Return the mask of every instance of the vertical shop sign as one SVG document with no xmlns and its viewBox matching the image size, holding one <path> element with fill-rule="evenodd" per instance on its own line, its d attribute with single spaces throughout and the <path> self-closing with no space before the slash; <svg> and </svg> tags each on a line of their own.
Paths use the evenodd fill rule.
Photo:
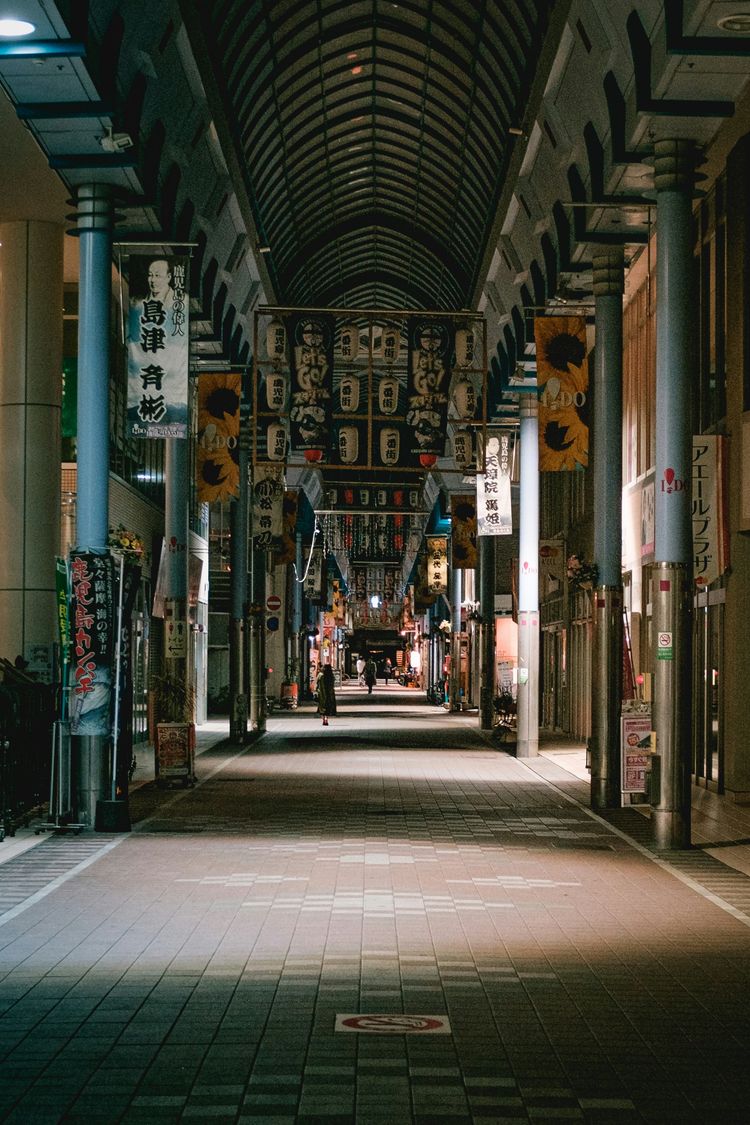
<svg viewBox="0 0 750 1125">
<path fill-rule="evenodd" d="M 312 602 L 319 603 L 322 599 L 322 553 L 321 549 L 317 548 L 312 551 L 312 555 L 309 564 L 304 582 L 304 594 L 307 599 Z"/>
<path fill-rule="evenodd" d="M 283 501 L 284 497 L 283 476 L 283 468 L 269 465 L 258 465 L 255 470 L 255 477 L 253 487 L 253 521 L 252 526 L 254 546 L 256 550 L 272 550 L 273 540 L 281 536 L 283 527 Z"/>
<path fill-rule="evenodd" d="M 198 382 L 198 405 L 196 463 L 197 493 L 199 502 L 225 501 L 237 496 L 239 488 L 239 454 L 241 379 L 240 373 L 207 373 L 200 376 Z"/>
<path fill-rule="evenodd" d="M 408 322 L 408 338 L 409 342 L 406 422 L 410 432 L 410 455 L 435 457 L 444 455 L 447 424 L 448 390 L 451 377 L 451 364 L 454 342 L 454 328 L 448 320 L 411 318 Z"/>
<path fill-rule="evenodd" d="M 290 415 L 292 447 L 297 450 L 309 450 L 326 451 L 330 450 L 334 349 L 334 318 L 328 315 L 312 317 L 296 315 L 289 320 L 289 336 L 291 343 L 291 406 Z"/>
<path fill-rule="evenodd" d="M 282 507 L 282 530 L 274 552 L 274 565 L 279 566 L 293 563 L 296 556 L 296 525 L 298 509 L 298 494 L 296 490 L 285 490 L 283 494 Z"/>
<path fill-rule="evenodd" d="M 445 536 L 427 536 L 427 579 L 428 589 L 431 594 L 439 594 L 447 592 L 448 567 L 447 562 L 447 540 Z"/>
<path fill-rule="evenodd" d="M 456 569 L 474 569 L 477 565 L 477 546 L 476 542 L 477 528 L 477 509 L 475 497 L 470 495 L 454 495 L 451 499 L 451 523 L 452 566 Z"/>
<path fill-rule="evenodd" d="M 726 506 L 726 437 L 719 435 L 702 435 L 693 438 L 692 488 L 692 516 L 695 583 L 700 586 L 707 587 L 725 572 L 728 564 L 729 555 L 728 526 Z"/>
<path fill-rule="evenodd" d="M 553 317 L 535 317 L 535 331 L 537 378 L 539 397 L 539 471 L 553 471 L 583 469 L 588 465 L 589 437 L 588 363 L 586 349 L 586 322 L 583 316 Z"/>
<path fill-rule="evenodd" d="M 127 417 L 129 436 L 145 438 L 187 438 L 188 420 L 188 374 L 189 352 L 188 295 L 188 258 L 183 256 L 132 254 L 130 258 L 130 294 L 128 320 L 128 394 Z"/>
<path fill-rule="evenodd" d="M 511 462 L 511 440 L 509 434 L 503 434 L 499 437 L 489 437 L 486 443 L 484 462 L 484 473 L 477 473 L 477 535 L 511 535 L 513 530 L 512 523 L 511 488 L 510 474 Z"/>
<path fill-rule="evenodd" d="M 111 556 L 91 553 L 73 552 L 70 559 L 71 604 L 70 617 L 71 624 L 70 707 L 71 732 L 75 735 L 107 735 L 111 732 L 110 714 L 113 644 L 113 566 Z"/>
</svg>

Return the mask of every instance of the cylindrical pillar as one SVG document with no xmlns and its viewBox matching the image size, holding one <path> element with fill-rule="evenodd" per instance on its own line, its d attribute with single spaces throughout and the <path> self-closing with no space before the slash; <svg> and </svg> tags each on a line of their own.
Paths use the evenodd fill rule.
<svg viewBox="0 0 750 1125">
<path fill-rule="evenodd" d="M 463 571 L 457 567 L 452 569 L 452 599 L 451 608 L 452 630 L 450 636 L 450 651 L 451 655 L 449 685 L 449 711 L 461 711 L 461 695 L 460 691 L 461 677 L 461 608 L 463 593 Z"/>
<path fill-rule="evenodd" d="M 108 539 L 110 326 L 110 313 L 113 211 L 110 189 L 105 184 L 80 185 L 77 194 L 77 229 L 79 240 L 79 308 L 78 341 L 76 538 L 79 550 L 106 553 Z M 102 735 L 83 735 L 72 738 L 72 759 L 75 799 L 74 818 L 81 823 L 95 826 L 97 802 L 109 800 L 111 763 L 109 739 Z"/>
<path fill-rule="evenodd" d="M 517 757 L 532 757 L 538 754 L 539 732 L 539 612 L 538 575 L 539 541 L 539 462 L 538 439 L 538 403 L 535 394 L 523 393 L 520 398 L 520 489 L 518 609 Z"/>
<path fill-rule="evenodd" d="M 249 617 L 249 702 L 250 726 L 253 731 L 262 732 L 266 730 L 267 709 L 266 704 L 265 623 L 266 580 L 265 553 L 254 548 L 251 553 L 251 603 Z"/>
<path fill-rule="evenodd" d="M 229 646 L 230 739 L 241 744 L 247 736 L 248 702 L 246 691 L 245 660 L 245 615 L 247 602 L 248 546 L 248 454 L 243 441 L 239 454 L 239 480 L 238 495 L 231 504 L 230 519 L 231 532 L 230 547 L 230 600 Z"/>
<path fill-rule="evenodd" d="M 187 439 L 170 438 L 165 440 L 165 533 L 167 556 L 165 591 L 165 676 L 172 686 L 172 698 L 177 709 L 171 717 L 172 721 L 193 722 L 193 707 L 192 674 L 190 664 L 190 634 L 188 622 L 189 516 L 189 452 Z"/>
<path fill-rule="evenodd" d="M 62 304 L 63 270 L 63 228 L 55 224 L 32 221 L 0 223 L 0 447 L 3 451 L 3 487 L 0 491 L 0 629 L 3 654 L 11 660 L 30 644 L 51 644 L 56 638 L 55 557 L 60 552 L 60 374 L 62 359 L 62 321 L 58 314 Z"/>
<path fill-rule="evenodd" d="M 289 675 L 290 682 L 297 684 L 299 696 L 302 697 L 302 672 L 301 649 L 302 615 L 302 603 L 303 545 L 301 532 L 297 532 L 295 539 L 295 565 L 292 586 L 291 643 L 291 653 Z"/>
<path fill-rule="evenodd" d="M 666 140 L 655 143 L 655 182 L 657 197 L 656 391 L 655 512 L 655 561 L 652 573 L 654 697 L 653 702 L 653 728 L 656 734 L 657 771 L 662 779 L 652 818 L 656 840 L 661 848 L 683 848 L 690 843 L 690 769 L 692 734 L 691 676 L 692 660 L 692 579 L 693 565 L 691 497 L 692 436 L 692 391 L 695 366 L 694 330 L 692 197 L 695 180 L 696 152 L 691 141 Z"/>
<path fill-rule="evenodd" d="M 495 652 L 495 613 L 494 608 L 495 586 L 495 553 L 496 537 L 491 535 L 478 536 L 479 564 L 479 592 L 481 624 L 480 630 L 480 730 L 491 730 L 493 726 L 496 671 Z"/>
<path fill-rule="evenodd" d="M 623 614 L 621 569 L 622 555 L 622 405 L 624 254 L 623 247 L 613 247 L 593 255 L 593 282 L 596 322 L 596 341 L 594 375 L 594 431 L 595 437 L 593 465 L 594 539 L 594 560 L 598 569 L 598 581 L 593 597 L 593 660 L 592 674 L 591 807 L 600 809 L 619 807 L 621 801 L 620 778 L 620 720 L 622 689 Z"/>
</svg>

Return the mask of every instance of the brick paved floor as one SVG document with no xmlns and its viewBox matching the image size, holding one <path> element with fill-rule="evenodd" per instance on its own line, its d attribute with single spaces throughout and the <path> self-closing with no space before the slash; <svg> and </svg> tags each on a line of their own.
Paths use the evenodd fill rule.
<svg viewBox="0 0 750 1125">
<path fill-rule="evenodd" d="M 325 730 L 309 710 L 272 718 L 267 736 L 242 752 L 222 743 L 200 754 L 196 789 L 161 792 L 146 784 L 133 798 L 135 830 L 122 837 L 86 838 L 50 838 L 0 868 L 0 886 L 36 857 L 54 873 L 53 889 L 44 894 L 29 874 L 29 901 L 9 900 L 0 924 L 0 1118 L 15 1123 L 215 1122 L 427 1125 L 566 1120 L 611 1124 L 750 1122 L 750 878 L 735 870 L 726 898 L 714 857 L 681 853 L 672 865 L 623 835 L 630 809 L 608 823 L 585 808 L 586 785 L 545 758 L 526 764 L 492 747 L 476 730 L 475 716 L 449 716 L 410 693 L 379 690 L 372 698 L 343 691 L 339 715 Z M 355 1013 L 447 1016 L 451 1034 L 336 1032 L 336 1016 Z"/>
</svg>

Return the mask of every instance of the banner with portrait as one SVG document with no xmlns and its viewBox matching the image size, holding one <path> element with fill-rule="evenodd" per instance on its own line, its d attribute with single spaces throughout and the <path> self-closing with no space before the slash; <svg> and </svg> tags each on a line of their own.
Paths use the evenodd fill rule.
<svg viewBox="0 0 750 1125">
<path fill-rule="evenodd" d="M 198 378 L 198 404 L 196 460 L 197 497 L 200 502 L 226 501 L 237 496 L 239 489 L 239 454 L 241 379 L 240 373 L 204 373 Z"/>
<path fill-rule="evenodd" d="M 511 535 L 513 530 L 512 521 L 511 480 L 510 474 L 511 462 L 511 439 L 509 433 L 498 436 L 490 436 L 486 443 L 484 459 L 484 472 L 476 475 L 477 493 L 477 535 Z"/>
<path fill-rule="evenodd" d="M 589 456 L 589 383 L 585 316 L 545 317 L 535 317 L 536 362 L 539 403 L 539 471 L 575 470 L 587 468 Z"/>
<path fill-rule="evenodd" d="M 411 456 L 439 457 L 444 455 L 447 425 L 448 391 L 451 380 L 451 368 L 454 345 L 454 325 L 448 320 L 413 317 L 407 321 L 408 340 L 407 412 L 406 421 L 409 437 L 409 452 Z"/>
<path fill-rule="evenodd" d="M 452 495 L 451 500 L 451 531 L 452 563 L 453 569 L 474 569 L 477 565 L 477 507 L 475 497 L 469 493 L 465 495 Z"/>
<path fill-rule="evenodd" d="M 109 735 L 111 731 L 111 702 L 113 675 L 114 633 L 114 582 L 112 555 L 73 551 L 70 557 L 70 620 L 71 644 L 69 710 L 72 735 Z"/>
<path fill-rule="evenodd" d="M 129 260 L 128 368 L 127 435 L 139 438 L 188 438 L 189 297 L 188 256 L 131 253 Z"/>
<path fill-rule="evenodd" d="M 312 450 L 327 452 L 331 447 L 332 433 L 331 417 L 332 407 L 334 351 L 334 318 L 329 314 L 304 315 L 296 314 L 288 319 L 288 328 L 290 347 L 291 399 L 290 418 L 292 448 L 299 451 Z"/>
</svg>

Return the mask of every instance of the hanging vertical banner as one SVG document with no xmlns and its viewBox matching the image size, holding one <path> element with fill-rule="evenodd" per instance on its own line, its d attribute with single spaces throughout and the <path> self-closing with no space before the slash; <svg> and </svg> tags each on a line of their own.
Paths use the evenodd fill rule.
<svg viewBox="0 0 750 1125">
<path fill-rule="evenodd" d="M 189 352 L 188 295 L 188 257 L 182 256 L 132 254 L 130 258 L 128 332 L 128 393 L 127 422 L 130 436 L 144 438 L 187 438 L 188 418 L 188 374 Z"/>
<path fill-rule="evenodd" d="M 361 565 L 352 567 L 351 572 L 352 580 L 351 584 L 352 592 L 352 600 L 356 603 L 366 602 L 368 590 L 367 575 L 367 568 Z"/>
<path fill-rule="evenodd" d="M 77 735 L 108 735 L 111 731 L 110 707 L 112 680 L 113 634 L 113 564 L 110 554 L 72 552 L 70 560 L 71 609 L 70 613 L 71 629 L 70 698 L 69 709 L 72 734 Z"/>
<path fill-rule="evenodd" d="M 693 436 L 692 486 L 692 515 L 695 583 L 706 588 L 726 571 L 729 561 L 729 547 L 727 509 L 726 470 L 726 438 L 721 435 Z"/>
<path fill-rule="evenodd" d="M 427 548 L 427 583 L 430 594 L 438 594 L 447 592 L 448 566 L 447 561 L 447 540 L 445 536 L 426 536 Z"/>
<path fill-rule="evenodd" d="M 435 603 L 436 595 L 429 589 L 427 577 L 427 552 L 421 551 L 418 556 L 417 561 L 414 590 L 414 606 L 417 611 L 425 610 Z"/>
<path fill-rule="evenodd" d="M 283 483 L 283 468 L 269 465 L 258 465 L 255 470 L 252 494 L 253 499 L 252 528 L 254 547 L 258 550 L 272 550 L 273 540 L 282 535 L 284 490 Z"/>
<path fill-rule="evenodd" d="M 410 433 L 409 454 L 424 457 L 438 457 L 444 454 L 447 424 L 448 390 L 451 378 L 451 361 L 454 344 L 454 328 L 450 322 L 437 319 L 410 318 L 407 325 L 409 342 L 406 422 Z"/>
<path fill-rule="evenodd" d="M 501 434 L 499 438 L 494 436 L 489 437 L 486 444 L 483 473 L 478 473 L 476 477 L 477 489 L 477 535 L 512 535 L 512 515 L 510 469 L 511 457 L 511 440 L 509 434 Z"/>
<path fill-rule="evenodd" d="M 290 415 L 292 447 L 297 450 L 329 450 L 331 441 L 331 424 L 334 346 L 334 318 L 328 315 L 310 316 L 295 315 L 289 319 L 289 335 L 291 350 L 291 404 Z"/>
<path fill-rule="evenodd" d="M 198 382 L 198 406 L 196 460 L 197 495 L 199 502 L 225 501 L 237 496 L 239 488 L 239 453 L 241 378 L 240 373 L 207 373 L 200 376 Z"/>
<path fill-rule="evenodd" d="M 456 569 L 474 569 L 477 565 L 477 507 L 475 497 L 470 494 L 465 495 L 454 495 L 451 499 L 451 518 L 452 532 L 451 536 L 452 554 L 452 566 Z"/>
<path fill-rule="evenodd" d="M 280 537 L 275 546 L 273 561 L 276 566 L 292 564 L 296 557 L 296 526 L 298 507 L 298 494 L 296 490 L 286 490 L 283 495 L 282 506 L 282 529 Z"/>
<path fill-rule="evenodd" d="M 383 599 L 385 603 L 389 604 L 393 603 L 396 599 L 397 577 L 400 572 L 398 568 L 391 566 L 385 566 L 383 569 Z"/>
<path fill-rule="evenodd" d="M 583 316 L 535 318 L 536 363 L 539 400 L 539 471 L 553 471 L 583 469 L 588 465 L 589 439 L 588 363 L 586 349 L 586 322 Z"/>
<path fill-rule="evenodd" d="M 319 548 L 314 548 L 312 554 L 304 582 L 304 595 L 311 602 L 318 603 L 322 601 L 322 550 Z"/>
</svg>

